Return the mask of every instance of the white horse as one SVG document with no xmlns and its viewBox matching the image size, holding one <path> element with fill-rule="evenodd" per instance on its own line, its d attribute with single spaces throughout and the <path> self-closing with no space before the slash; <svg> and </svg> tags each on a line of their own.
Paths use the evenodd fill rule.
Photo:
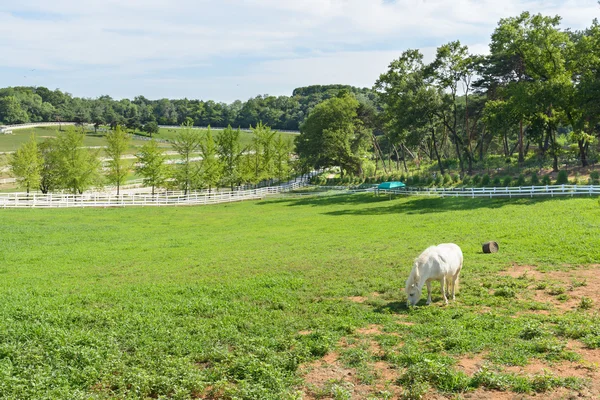
<svg viewBox="0 0 600 400">
<path fill-rule="evenodd" d="M 446 304 L 448 304 L 448 299 L 446 293 L 450 294 L 450 285 L 452 288 L 452 300 L 455 300 L 455 291 L 457 287 L 460 273 L 463 263 L 463 255 L 459 246 L 452 243 L 446 243 L 427 248 L 414 262 L 414 266 L 406 282 L 407 302 L 407 306 L 414 306 L 420 299 L 423 286 L 427 284 L 428 297 L 427 304 L 431 304 L 431 281 L 435 280 L 440 281 L 442 294 Z"/>
</svg>

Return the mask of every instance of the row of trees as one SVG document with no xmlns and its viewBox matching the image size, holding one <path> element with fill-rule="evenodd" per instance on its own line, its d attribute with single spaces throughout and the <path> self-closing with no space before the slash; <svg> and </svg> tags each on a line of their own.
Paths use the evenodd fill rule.
<svg viewBox="0 0 600 400">
<path fill-rule="evenodd" d="M 165 99 L 151 100 L 141 96 L 130 99 L 115 100 L 108 96 L 102 96 L 96 99 L 77 98 L 58 90 L 52 91 L 44 87 L 15 87 L 0 89 L 0 121 L 6 124 L 63 121 L 90 123 L 97 125 L 120 125 L 132 129 L 148 128 L 157 125 L 174 125 L 189 124 L 197 126 L 239 126 L 244 127 L 255 126 L 260 122 L 275 129 L 298 130 L 300 125 L 315 105 L 334 96 L 342 89 L 349 90 L 366 101 L 373 101 L 375 94 L 370 90 L 338 85 L 314 86 L 296 89 L 291 97 L 285 96 L 258 96 L 243 102 L 238 100 L 230 104 L 206 101 L 182 99 L 176 100 Z"/>
<path fill-rule="evenodd" d="M 281 181 L 289 177 L 293 166 L 291 159 L 292 145 L 285 137 L 261 123 L 252 129 L 253 134 L 250 146 L 241 146 L 241 131 L 229 127 L 215 137 L 209 128 L 205 131 L 194 129 L 190 126 L 183 126 L 171 145 L 180 157 L 170 165 L 164 150 L 156 140 L 150 140 L 136 152 L 136 161 L 132 168 L 125 156 L 130 147 L 130 136 L 119 126 L 107 133 L 104 166 L 99 156 L 100 150 L 84 147 L 84 133 L 73 127 L 57 132 L 57 136 L 38 143 L 34 135 L 12 155 L 10 161 L 11 170 L 20 185 L 29 191 L 38 189 L 44 193 L 63 191 L 78 195 L 91 187 L 107 183 L 117 186 L 117 194 L 132 170 L 143 177 L 145 185 L 152 187 L 152 195 L 158 187 L 176 187 L 187 193 L 191 190 L 228 186 L 232 189 L 236 185 L 258 183 L 275 179 Z"/>
<path fill-rule="evenodd" d="M 436 160 L 441 173 L 445 172 L 441 156 L 446 143 L 452 149 L 462 172 L 472 173 L 474 163 L 483 158 L 493 144 L 499 144 L 500 153 L 508 157 L 517 152 L 519 162 L 523 162 L 528 148 L 535 147 L 540 158 L 551 157 L 554 171 L 558 171 L 558 159 L 562 149 L 557 138 L 558 133 L 567 134 L 578 145 L 581 164 L 586 167 L 590 146 L 600 133 L 600 26 L 596 19 L 588 29 L 580 31 L 563 30 L 559 27 L 560 17 L 549 17 L 525 12 L 517 17 L 502 19 L 491 37 L 490 54 L 486 56 L 470 54 L 468 48 L 456 40 L 438 48 L 435 60 L 429 64 L 423 63 L 423 55 L 417 50 L 406 50 L 399 59 L 391 63 L 388 71 L 380 76 L 375 85 L 383 111 L 382 122 L 389 141 L 396 146 L 421 150 L 431 159 Z"/>
<path fill-rule="evenodd" d="M 561 18 L 524 13 L 516 17 L 501 19 L 491 38 L 490 54 L 486 56 L 471 54 L 468 48 L 456 40 L 439 47 L 432 63 L 425 63 L 419 50 L 406 50 L 374 84 L 375 106 L 347 93 L 326 101 L 316 107 L 301 126 L 302 133 L 297 140 L 297 150 L 302 160 L 312 167 L 340 166 L 349 173 L 356 174 L 373 167 L 371 159 L 388 171 L 393 169 L 392 160 L 396 161 L 396 168 L 400 168 L 400 161 L 411 157 L 418 163 L 423 159 L 433 161 L 443 176 L 452 160 L 463 174 L 471 174 L 490 154 L 498 154 L 509 160 L 515 154 L 521 166 L 532 149 L 540 162 L 551 161 L 554 171 L 558 170 L 560 156 L 565 152 L 565 143 L 574 143 L 581 166 L 587 166 L 590 153 L 600 134 L 600 26 L 595 19 L 589 28 L 579 31 L 564 30 L 559 27 Z M 368 148 L 373 153 L 366 155 Z"/>
</svg>

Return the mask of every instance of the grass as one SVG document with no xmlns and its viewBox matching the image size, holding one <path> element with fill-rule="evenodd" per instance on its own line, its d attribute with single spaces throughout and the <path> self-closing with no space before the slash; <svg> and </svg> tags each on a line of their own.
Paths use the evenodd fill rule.
<svg viewBox="0 0 600 400">
<path fill-rule="evenodd" d="M 21 145 L 29 140 L 32 134 L 35 134 L 39 142 L 41 142 L 50 137 L 56 137 L 58 128 L 56 127 L 38 127 L 34 128 L 27 128 L 14 130 L 12 135 L 0 135 L 0 152 L 5 152 L 16 151 Z M 87 133 L 84 139 L 84 146 L 106 146 L 106 141 L 103 133 L 99 132 L 96 135 L 92 130 Z M 137 139 L 132 139 L 128 153 L 135 153 L 139 147 L 143 145 L 145 141 Z"/>
<path fill-rule="evenodd" d="M 600 318 L 587 309 L 589 301 L 573 312 L 543 315 L 523 312 L 536 307 L 527 296 L 535 291 L 535 282 L 497 274 L 514 263 L 540 266 L 542 270 L 590 264 L 600 259 L 597 233 L 600 226 L 600 210 L 596 199 L 475 200 L 471 199 L 394 199 L 344 195 L 340 196 L 269 200 L 203 207 L 106 209 L 0 210 L 0 397 L 20 399 L 188 398 L 210 396 L 215 398 L 274 399 L 297 398 L 302 382 L 301 366 L 338 348 L 340 338 L 355 336 L 355 329 L 376 323 L 385 332 L 377 338 L 384 354 L 380 358 L 398 370 L 404 398 L 416 398 L 429 389 L 456 394 L 480 387 L 521 392 L 543 392 L 558 387 L 579 388 L 585 381 L 548 375 L 530 377 L 504 372 L 501 368 L 541 360 L 551 363 L 578 358 L 564 346 L 567 340 L 578 340 L 591 348 L 600 347 Z M 460 244 L 466 258 L 457 302 L 447 307 L 430 306 L 408 309 L 402 288 L 414 258 L 430 244 L 450 241 Z M 341 352 L 342 362 L 358 370 L 362 381 L 369 385 L 376 378 L 365 345 Z M 469 376 L 455 367 L 459 357 L 485 353 L 489 367 Z M 339 381 L 325 389 L 334 398 L 349 398 L 351 389 Z M 492 255 L 481 253 L 481 242 L 498 240 L 502 251 Z M 379 296 L 361 304 L 349 300 L 349 296 L 371 296 L 375 291 Z M 438 286 L 434 285 L 434 302 L 441 302 Z M 399 316 L 414 325 L 398 324 Z"/>
</svg>

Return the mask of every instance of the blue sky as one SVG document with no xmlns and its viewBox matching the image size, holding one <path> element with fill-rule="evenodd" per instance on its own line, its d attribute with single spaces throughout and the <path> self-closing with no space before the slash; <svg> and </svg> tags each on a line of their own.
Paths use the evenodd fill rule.
<svg viewBox="0 0 600 400">
<path fill-rule="evenodd" d="M 195 98 L 228 102 L 238 99 L 245 100 L 259 94 L 290 95 L 293 88 L 306 85 L 338 83 L 370 87 L 391 61 L 408 48 L 419 48 L 431 59 L 437 46 L 456 39 L 468 45 L 473 53 L 485 53 L 492 33 L 499 19 L 516 15 L 525 10 L 563 16 L 563 26 L 578 29 L 589 26 L 594 18 L 600 17 L 600 7 L 596 0 L 531 1 L 526 0 L 183 0 L 20 0 L 0 2 L 0 87 L 25 85 L 58 88 L 77 96 L 96 97 L 105 94 L 119 98 L 143 95 L 149 98 Z"/>
</svg>

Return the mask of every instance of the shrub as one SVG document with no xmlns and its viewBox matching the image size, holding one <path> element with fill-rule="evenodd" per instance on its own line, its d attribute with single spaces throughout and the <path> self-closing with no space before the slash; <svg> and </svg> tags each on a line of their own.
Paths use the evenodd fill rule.
<svg viewBox="0 0 600 400">
<path fill-rule="evenodd" d="M 506 176 L 503 180 L 503 186 L 507 187 L 511 185 L 512 181 L 512 177 L 508 176 Z"/>
<path fill-rule="evenodd" d="M 452 180 L 454 183 L 458 183 L 460 180 L 460 176 L 457 174 L 453 174 L 452 176 Z"/>
<path fill-rule="evenodd" d="M 595 185 L 600 184 L 600 173 L 597 171 L 592 171 L 590 174 L 590 178 L 589 183 L 593 185 Z"/>
<path fill-rule="evenodd" d="M 582 296 L 580 302 L 580 303 L 578 306 L 579 309 L 586 310 L 592 308 L 593 304 L 593 300 L 591 298 L 584 296 Z"/>
<path fill-rule="evenodd" d="M 563 170 L 560 170 L 557 176 L 556 184 L 559 185 L 563 184 L 567 184 L 569 183 L 568 179 L 568 175 L 567 171 Z"/>
<path fill-rule="evenodd" d="M 481 182 L 481 176 L 477 174 L 478 175 L 473 176 L 472 179 L 472 184 L 475 186 L 479 185 Z"/>
<path fill-rule="evenodd" d="M 488 186 L 490 183 L 490 176 L 487 174 L 485 174 L 481 179 L 481 186 Z"/>
<path fill-rule="evenodd" d="M 531 174 L 531 185 L 538 185 L 540 182 L 537 173 L 535 173 L 535 172 Z"/>
<path fill-rule="evenodd" d="M 500 186 L 502 182 L 501 178 L 499 176 L 495 176 L 492 182 L 493 186 Z"/>
<path fill-rule="evenodd" d="M 549 185 L 551 184 L 551 180 L 550 175 L 546 175 L 542 177 L 541 183 L 544 185 Z"/>
<path fill-rule="evenodd" d="M 418 175 L 413 175 L 412 180 L 412 184 L 415 185 L 419 185 L 420 183 L 420 179 Z"/>
<path fill-rule="evenodd" d="M 519 335 L 521 339 L 530 340 L 534 338 L 541 337 L 544 333 L 544 332 L 542 328 L 539 324 L 529 323 L 524 326 L 523 330 L 522 330 Z"/>
<path fill-rule="evenodd" d="M 525 184 L 525 178 L 523 174 L 520 174 L 517 179 L 516 182 L 516 186 L 524 186 Z"/>
<path fill-rule="evenodd" d="M 443 181 L 443 177 L 439 174 L 437 174 L 434 180 L 435 187 L 436 186 L 441 186 L 441 185 Z"/>
<path fill-rule="evenodd" d="M 443 177 L 443 185 L 448 185 L 453 182 L 452 178 L 449 173 L 445 173 Z"/>
<path fill-rule="evenodd" d="M 494 293 L 494 296 L 504 297 L 508 298 L 512 298 L 516 297 L 516 293 L 514 289 L 507 286 L 506 286 L 498 288 Z"/>
</svg>

